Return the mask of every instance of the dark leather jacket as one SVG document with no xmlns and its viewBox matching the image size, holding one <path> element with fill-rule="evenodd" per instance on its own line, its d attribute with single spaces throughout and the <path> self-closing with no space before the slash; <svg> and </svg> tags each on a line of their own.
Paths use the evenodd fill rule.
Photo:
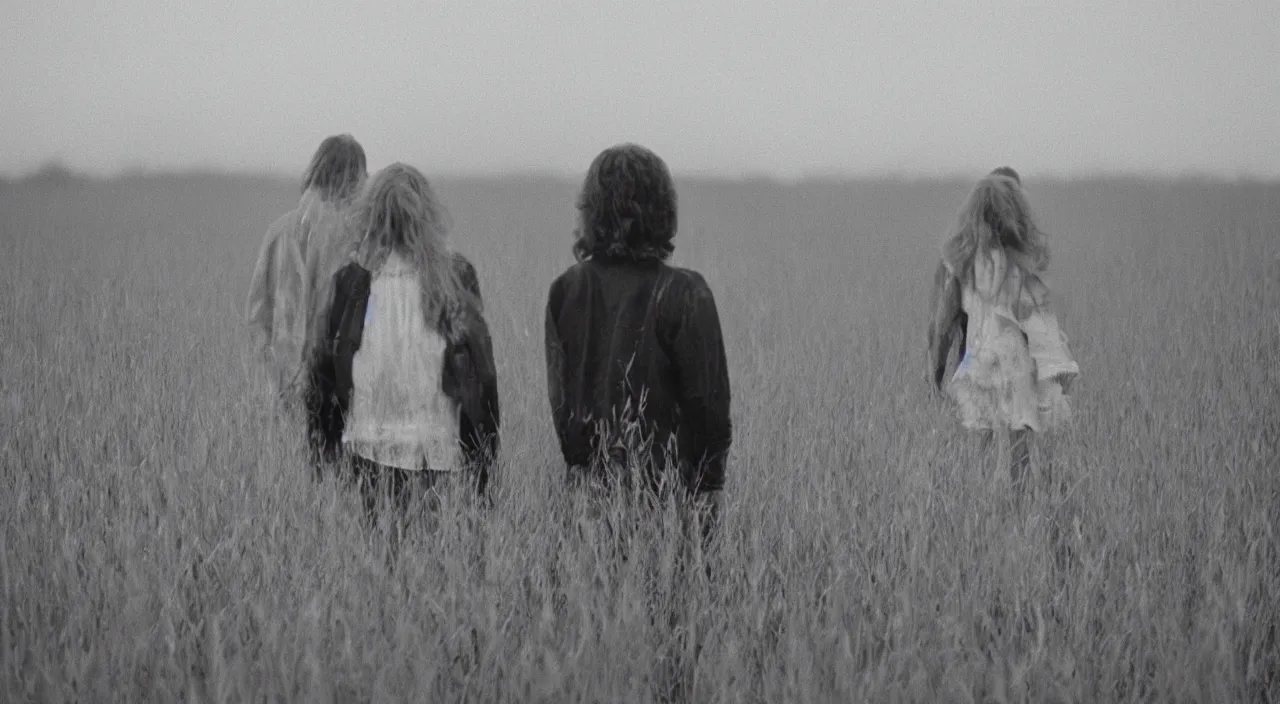
<svg viewBox="0 0 1280 704">
<path fill-rule="evenodd" d="M 475 269 L 465 256 L 454 254 L 454 266 L 464 293 L 460 307 L 446 315 L 438 325 L 447 340 L 440 388 L 459 408 L 459 437 L 464 457 L 472 471 L 476 472 L 479 491 L 485 492 L 498 450 L 500 417 L 496 373 L 490 334 L 483 316 L 483 305 Z M 352 367 L 354 357 L 361 344 L 372 279 L 372 273 L 353 261 L 336 274 L 333 303 L 329 313 L 327 335 L 316 357 L 312 371 L 313 391 L 309 396 L 309 408 L 313 421 L 313 434 L 327 457 L 335 458 L 339 450 L 353 386 Z"/>
<path fill-rule="evenodd" d="M 724 485 L 726 456 L 731 442 L 730 385 L 721 328 L 712 292 L 701 275 L 654 260 L 603 259 L 598 256 L 572 266 L 551 285 L 546 313 L 545 336 L 549 396 L 555 426 L 566 463 L 598 472 L 605 466 L 639 459 L 654 481 L 666 466 L 678 466 L 685 485 L 692 491 L 720 490 Z"/>
</svg>

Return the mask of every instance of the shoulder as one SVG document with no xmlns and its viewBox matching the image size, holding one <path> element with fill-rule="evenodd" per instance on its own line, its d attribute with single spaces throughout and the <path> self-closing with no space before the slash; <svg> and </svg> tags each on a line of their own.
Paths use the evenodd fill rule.
<svg viewBox="0 0 1280 704">
<path fill-rule="evenodd" d="M 312 228 L 322 225 L 327 219 L 336 213 L 332 205 L 314 196 L 305 196 L 293 214 L 293 221 L 288 229 L 289 235 L 299 239 L 306 238 Z"/>
<path fill-rule="evenodd" d="M 711 289 L 705 278 L 700 272 L 690 269 L 671 266 L 664 264 L 665 274 L 670 280 L 670 284 L 673 289 L 688 296 L 704 296 L 708 298 L 714 298 Z"/>
<path fill-rule="evenodd" d="M 264 246 L 270 246 L 278 242 L 294 229 L 300 217 L 300 212 L 297 208 L 280 216 L 270 224 L 264 237 Z"/>
<path fill-rule="evenodd" d="M 952 300 L 957 297 L 957 293 L 960 289 L 960 282 L 947 262 L 944 258 L 938 264 L 934 272 L 932 297 L 936 304 L 947 304 Z"/>
<path fill-rule="evenodd" d="M 591 277 L 593 264 L 588 260 L 578 262 L 568 268 L 553 280 L 550 286 L 549 295 L 554 300 L 563 295 L 565 290 L 577 285 Z"/>
<path fill-rule="evenodd" d="M 591 260 L 584 260 L 575 263 L 563 271 L 554 282 L 568 282 L 581 279 L 587 277 L 596 266 Z"/>
<path fill-rule="evenodd" d="M 286 262 L 292 259 L 288 254 L 289 250 L 295 248 L 292 238 L 291 233 L 296 227 L 298 211 L 294 210 L 279 217 L 269 226 L 264 236 L 258 252 L 257 262 L 255 268 L 260 271 L 286 266 Z"/>
<path fill-rule="evenodd" d="M 939 262 L 934 273 L 934 280 L 935 284 L 941 287 L 950 284 L 954 284 L 959 278 L 951 263 L 944 257 Z"/>
<path fill-rule="evenodd" d="M 455 251 L 451 255 L 452 265 L 454 270 L 460 277 L 467 278 L 476 278 L 476 270 L 472 262 L 462 253 Z"/>
<path fill-rule="evenodd" d="M 665 280 L 662 285 L 664 291 L 661 305 L 666 315 L 675 320 L 686 320 L 691 316 L 696 319 L 717 317 L 715 298 L 710 286 L 702 274 L 694 270 L 664 265 L 666 270 L 662 274 Z"/>
<path fill-rule="evenodd" d="M 329 313 L 331 326 L 350 322 L 350 312 L 353 306 L 358 310 L 362 310 L 367 304 L 372 282 L 372 274 L 357 263 L 351 262 L 340 268 L 334 276 L 333 296 Z M 338 334 L 338 328 L 330 327 L 330 335 Z M 363 318 L 362 312 L 358 317 Z"/>
<path fill-rule="evenodd" d="M 472 294 L 479 295 L 480 291 L 478 276 L 476 269 L 472 262 L 464 255 L 458 252 L 453 252 L 451 256 L 451 263 L 454 274 L 464 290 L 471 292 Z"/>
<path fill-rule="evenodd" d="M 353 289 L 368 286 L 372 278 L 372 273 L 356 262 L 349 262 L 338 270 L 335 275 L 336 287 L 342 292 L 349 292 Z"/>
</svg>

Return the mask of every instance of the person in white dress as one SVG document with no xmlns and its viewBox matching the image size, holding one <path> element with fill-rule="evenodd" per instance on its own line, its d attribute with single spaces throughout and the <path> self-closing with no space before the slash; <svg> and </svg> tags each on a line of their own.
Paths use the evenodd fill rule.
<svg viewBox="0 0 1280 704">
<path fill-rule="evenodd" d="M 1016 171 L 1003 166 L 982 179 L 969 194 L 946 241 L 935 278 L 929 336 L 932 382 L 956 402 L 962 426 L 990 438 L 993 433 L 1008 433 L 1011 457 L 1010 476 L 1016 488 L 1023 487 L 1030 466 L 1031 444 L 1035 435 L 1065 425 L 1072 415 L 1068 395 L 1080 372 L 1049 303 L 1049 291 L 1045 278 L 1050 255 L 1044 234 L 1034 221 Z M 946 374 L 954 345 L 958 342 L 958 362 L 949 380 Z"/>
</svg>

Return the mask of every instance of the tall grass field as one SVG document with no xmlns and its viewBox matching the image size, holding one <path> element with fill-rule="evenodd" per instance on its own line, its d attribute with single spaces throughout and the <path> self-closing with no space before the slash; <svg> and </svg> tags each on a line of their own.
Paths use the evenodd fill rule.
<svg viewBox="0 0 1280 704">
<path fill-rule="evenodd" d="M 11 182 L 0 188 L 0 701 L 594 701 L 811 702 L 829 701 L 1280 702 L 1280 184 L 1186 180 L 1025 181 L 1052 248 L 1053 300 L 1082 370 L 1069 429 L 1037 439 L 1034 491 L 1014 506 L 999 442 L 987 447 L 963 433 L 950 406 L 926 381 L 927 298 L 942 234 L 971 184 L 958 181 L 682 181 L 676 264 L 701 270 L 717 295 L 731 371 L 734 431 L 722 535 L 707 555 L 684 556 L 677 513 L 670 505 L 621 533 L 626 506 L 591 512 L 565 490 L 545 392 L 543 314 L 549 282 L 570 263 L 575 182 L 540 177 L 437 182 L 455 221 L 452 244 L 476 263 L 495 340 L 503 416 L 502 454 L 493 506 L 485 509 L 454 495 L 412 524 L 393 557 L 386 522 L 368 526 L 352 488 L 311 477 L 299 431 L 275 413 L 242 318 L 247 285 L 265 227 L 298 202 L 295 183 L 246 177 L 152 176 L 105 181 Z"/>
</svg>

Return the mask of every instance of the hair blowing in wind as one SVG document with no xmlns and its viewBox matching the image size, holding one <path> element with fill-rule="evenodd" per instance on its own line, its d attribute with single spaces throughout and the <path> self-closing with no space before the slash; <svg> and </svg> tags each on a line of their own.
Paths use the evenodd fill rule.
<svg viewBox="0 0 1280 704">
<path fill-rule="evenodd" d="M 408 261 L 420 274 L 423 309 L 428 325 L 439 329 L 442 316 L 457 307 L 459 286 L 447 240 L 449 216 L 426 177 L 414 167 L 401 163 L 395 163 L 379 171 L 371 180 L 364 194 L 357 215 L 362 240 L 357 255 L 363 266 L 374 272 L 381 267 L 393 252 Z"/>
<path fill-rule="evenodd" d="M 962 279 L 972 277 L 974 260 L 978 255 L 989 256 L 996 250 L 1002 250 L 1010 263 L 1023 273 L 1034 277 L 1042 275 L 1049 263 L 1049 249 L 1046 237 L 1036 224 L 1016 172 L 1007 167 L 1001 167 L 986 176 L 976 184 L 958 213 L 943 248 L 943 257 L 954 274 Z"/>
</svg>

